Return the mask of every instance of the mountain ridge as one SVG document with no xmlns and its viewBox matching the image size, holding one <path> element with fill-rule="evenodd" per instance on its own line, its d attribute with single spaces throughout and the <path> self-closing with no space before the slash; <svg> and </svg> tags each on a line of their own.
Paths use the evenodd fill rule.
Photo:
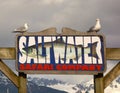
<svg viewBox="0 0 120 93">
<path fill-rule="evenodd" d="M 62 80 L 52 79 L 41 78 L 35 77 L 28 77 L 27 80 L 28 93 L 94 93 L 94 87 L 93 80 L 92 80 L 85 82 L 77 84 L 72 84 L 68 82 L 60 81 Z M 0 93 L 18 93 L 17 87 L 15 87 L 13 83 L 6 77 L 2 74 L 0 72 Z M 105 90 L 105 93 L 119 93 L 120 89 L 120 76 L 114 80 Z"/>
</svg>

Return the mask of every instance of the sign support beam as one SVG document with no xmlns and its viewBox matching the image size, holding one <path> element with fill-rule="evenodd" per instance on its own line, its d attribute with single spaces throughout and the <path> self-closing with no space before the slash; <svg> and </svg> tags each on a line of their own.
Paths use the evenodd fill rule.
<svg viewBox="0 0 120 93">
<path fill-rule="evenodd" d="M 27 93 L 27 75 L 21 72 L 19 72 L 19 84 L 18 93 Z"/>
<path fill-rule="evenodd" d="M 103 80 L 103 74 L 101 73 L 97 74 L 99 75 L 94 75 L 94 93 L 104 93 Z"/>
<path fill-rule="evenodd" d="M 7 48 L 1 48 L 0 46 L 0 57 L 1 59 L 5 59 L 12 60 L 10 59 L 15 60 L 16 56 L 16 52 L 15 47 L 9 47 L 11 48 L 5 47 Z M 120 48 L 106 48 L 106 59 L 109 60 L 120 60 Z"/>
<path fill-rule="evenodd" d="M 19 87 L 19 80 L 18 76 L 6 65 L 0 58 L 0 71 L 2 71 L 13 83 L 16 87 Z"/>
<path fill-rule="evenodd" d="M 19 73 L 19 76 L 18 76 L 5 64 L 4 63 L 1 59 L 10 59 L 8 60 L 14 59 L 15 61 L 16 56 L 15 58 L 16 52 L 14 47 L 11 48 L 0 48 L 0 69 L 18 88 L 19 93 L 27 93 L 27 78 L 26 80 L 27 75 L 23 73 Z M 103 77 L 103 74 L 94 75 L 95 91 L 95 93 L 104 93 L 104 90 L 110 83 L 111 82 L 119 75 L 120 75 L 120 61 L 107 75 Z M 106 48 L 106 56 L 107 60 L 120 60 L 120 48 Z M 116 75 L 113 75 L 114 74 Z M 112 77 L 113 76 L 115 77 Z"/>
<path fill-rule="evenodd" d="M 106 48 L 106 59 L 109 60 L 120 60 L 120 48 Z"/>
<path fill-rule="evenodd" d="M 101 48 L 104 48 L 103 50 L 97 52 L 105 52 L 107 53 L 102 53 L 105 58 L 102 59 L 106 59 L 103 61 L 110 60 L 120 60 L 120 48 L 107 48 L 105 49 L 104 40 L 104 36 L 101 34 L 98 35 L 97 33 L 90 33 L 77 31 L 69 28 L 64 28 L 62 29 L 62 33 L 60 34 L 56 32 L 56 28 L 49 28 L 49 29 L 38 32 L 28 32 L 21 34 L 16 35 L 19 36 L 36 36 L 40 35 L 44 36 L 45 35 L 52 36 L 50 35 L 55 36 L 73 36 L 80 35 L 81 37 L 84 36 L 90 37 L 89 39 L 89 41 L 87 37 L 87 41 L 89 42 L 84 43 L 83 41 L 83 46 L 89 43 L 90 44 L 92 44 L 92 41 L 95 40 L 94 42 L 95 44 L 96 39 L 92 39 L 92 36 L 98 36 L 98 40 L 99 39 L 97 42 L 99 43 L 99 40 L 102 41 Z M 26 72 L 18 72 L 18 76 L 2 61 L 3 59 L 8 60 L 13 60 L 17 59 L 18 56 L 16 50 L 18 50 L 19 47 L 11 47 L 7 48 L 0 47 L 0 71 L 2 71 L 15 85 L 18 89 L 18 93 L 27 93 L 27 74 L 24 73 Z M 113 80 L 114 79 L 119 75 L 120 75 L 120 61 L 104 78 L 103 73 L 99 72 L 96 74 L 94 74 L 94 89 L 95 93 L 104 93 L 104 90 Z M 37 45 L 36 48 L 38 47 L 38 40 L 39 39 L 35 38 L 35 41 Z M 76 39 L 73 38 L 73 42 L 75 46 L 76 45 L 75 43 Z M 43 47 L 44 44 L 42 44 L 43 51 L 44 52 L 46 51 Z M 63 44 L 65 43 L 67 46 L 67 39 L 66 37 L 66 42 L 62 43 Z M 44 43 L 44 39 L 43 38 L 41 43 Z M 23 41 L 22 44 L 24 47 L 25 43 Z M 53 52 L 53 49 L 49 50 L 52 52 Z M 52 39 L 51 38 L 51 43 L 53 43 Z M 84 41 L 85 37 L 84 39 L 81 39 L 82 42 L 82 40 Z M 81 42 L 77 44 L 81 44 Z M 84 57 L 83 55 L 83 59 L 84 61 Z M 55 59 L 53 58 L 51 57 L 51 59 Z M 20 47 L 20 48 L 24 48 L 22 47 Z M 95 51 L 91 51 L 94 52 L 96 52 Z M 77 56 L 77 51 L 76 54 Z M 91 55 L 90 53 L 89 56 Z M 19 40 L 18 38 L 17 40 Z M 92 48 L 90 49 L 92 50 Z M 89 72 L 88 74 L 90 74 Z M 26 39 L 25 40 L 26 42 Z M 44 58 L 44 55 L 43 56 Z"/>
<path fill-rule="evenodd" d="M 110 72 L 105 75 L 103 79 L 104 85 L 104 89 L 117 77 L 120 75 L 120 61 Z"/>
<path fill-rule="evenodd" d="M 18 93 L 27 93 L 27 75 L 23 73 L 19 73 L 19 76 L 18 76 L 4 63 L 0 58 L 0 72 L 1 70 L 4 74 L 5 75 L 8 77 L 8 80 L 9 78 L 18 89 Z"/>
<path fill-rule="evenodd" d="M 0 47 L 0 57 L 1 59 L 5 59 L 14 60 L 16 57 L 16 51 L 15 47 L 5 47 L 7 48 Z"/>
</svg>

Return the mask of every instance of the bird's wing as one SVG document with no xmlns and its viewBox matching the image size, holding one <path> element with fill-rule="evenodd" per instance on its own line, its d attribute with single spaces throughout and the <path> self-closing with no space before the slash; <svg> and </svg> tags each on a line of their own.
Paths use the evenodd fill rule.
<svg viewBox="0 0 120 93">
<path fill-rule="evenodd" d="M 20 27 L 14 30 L 17 31 L 26 31 L 27 29 L 23 26 L 21 27 Z"/>
<path fill-rule="evenodd" d="M 86 32 L 90 32 L 94 31 L 95 26 L 94 26 L 90 27 L 90 29 Z"/>
</svg>

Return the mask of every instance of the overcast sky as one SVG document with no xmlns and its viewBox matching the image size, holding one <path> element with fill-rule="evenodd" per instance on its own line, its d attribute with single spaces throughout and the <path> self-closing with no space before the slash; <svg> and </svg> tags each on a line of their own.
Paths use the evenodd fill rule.
<svg viewBox="0 0 120 93">
<path fill-rule="evenodd" d="M 106 41 L 107 47 L 120 47 L 120 33 L 119 29 L 120 25 L 120 0 L 0 0 L 0 47 L 14 47 L 15 45 L 15 34 L 12 33 L 13 30 L 18 27 L 23 25 L 26 21 L 29 25 L 29 31 L 40 31 L 47 28 L 51 27 L 55 27 L 58 29 L 58 33 L 62 27 L 69 27 L 76 30 L 85 32 L 86 31 L 92 26 L 95 24 L 95 19 L 100 17 L 101 21 L 102 28 L 101 33 L 103 33 L 106 37 Z"/>
</svg>

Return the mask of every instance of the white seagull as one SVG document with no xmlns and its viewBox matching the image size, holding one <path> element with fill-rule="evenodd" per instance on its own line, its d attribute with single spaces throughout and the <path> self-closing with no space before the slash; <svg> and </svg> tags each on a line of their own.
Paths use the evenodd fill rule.
<svg viewBox="0 0 120 93">
<path fill-rule="evenodd" d="M 89 29 L 90 30 L 86 32 L 96 32 L 100 31 L 101 27 L 100 20 L 98 17 L 96 20 L 96 24 L 92 27 Z"/>
<path fill-rule="evenodd" d="M 28 29 L 28 24 L 26 23 L 25 22 L 24 26 L 22 26 L 18 28 L 14 29 L 14 31 L 12 32 L 17 33 L 23 33 L 27 31 Z"/>
</svg>

